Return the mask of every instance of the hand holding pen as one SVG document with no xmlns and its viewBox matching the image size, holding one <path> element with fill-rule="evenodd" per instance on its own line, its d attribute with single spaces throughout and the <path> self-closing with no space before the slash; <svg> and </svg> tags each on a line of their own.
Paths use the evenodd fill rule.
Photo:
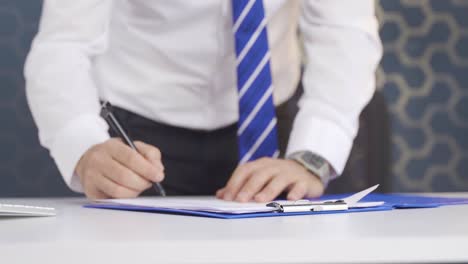
<svg viewBox="0 0 468 264">
<path fill-rule="evenodd" d="M 164 168 L 162 164 L 160 151 L 154 146 L 137 141 L 134 143 L 125 132 L 121 135 L 115 131 L 123 139 L 113 138 L 108 140 L 103 143 L 94 145 L 83 154 L 76 167 L 75 171 L 78 176 L 86 196 L 91 199 L 122 198 L 131 198 L 136 197 L 145 190 L 154 186 L 160 195 L 165 195 L 164 188 L 159 184 L 164 178 Z M 105 117 L 106 121 L 110 122 L 111 115 L 117 122 L 112 121 L 111 129 L 116 129 L 121 126 L 113 114 Z M 104 104 L 102 114 L 110 114 L 105 109 L 110 110 L 109 104 Z M 131 141 L 131 145 L 126 143 Z"/>
<path fill-rule="evenodd" d="M 135 151 L 138 152 L 138 148 L 134 145 L 133 141 L 125 131 L 115 116 L 112 111 L 112 107 L 110 103 L 106 101 L 102 105 L 101 111 L 101 115 L 106 121 L 114 132 L 129 146 Z M 154 187 L 158 193 L 162 196 L 166 196 L 165 190 L 159 182 L 155 182 Z M 159 159 L 160 157 L 160 151 L 159 153 Z"/>
</svg>

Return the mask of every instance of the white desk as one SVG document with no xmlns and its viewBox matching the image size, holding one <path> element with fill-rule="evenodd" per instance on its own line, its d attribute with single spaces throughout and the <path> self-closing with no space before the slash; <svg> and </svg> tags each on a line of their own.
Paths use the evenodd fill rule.
<svg viewBox="0 0 468 264">
<path fill-rule="evenodd" d="M 124 263 L 128 264 L 145 263 L 174 263 L 187 262 L 210 263 L 255 263 L 364 262 L 429 262 L 468 261 L 468 206 L 454 206 L 431 209 L 418 209 L 346 214 L 227 220 L 206 218 L 82 208 L 85 199 L 0 199 L 4 202 L 54 206 L 60 210 L 58 217 L 44 218 L 0 218 L 0 263 Z"/>
</svg>

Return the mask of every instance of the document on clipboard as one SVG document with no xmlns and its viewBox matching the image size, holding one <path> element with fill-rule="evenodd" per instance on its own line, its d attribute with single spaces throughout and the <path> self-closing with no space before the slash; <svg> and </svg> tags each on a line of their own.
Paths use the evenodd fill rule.
<svg viewBox="0 0 468 264">
<path fill-rule="evenodd" d="M 377 201 L 360 203 L 359 201 L 377 188 L 378 184 L 365 190 L 341 199 L 325 200 L 310 200 L 288 201 L 279 200 L 269 203 L 242 203 L 219 200 L 214 197 L 159 197 L 124 199 L 112 199 L 100 200 L 95 203 L 84 206 L 86 207 L 138 211 L 168 213 L 225 218 L 240 218 L 269 216 L 285 214 L 299 214 L 315 212 L 323 212 L 344 211 L 369 208 L 382 206 L 384 201 Z"/>
</svg>

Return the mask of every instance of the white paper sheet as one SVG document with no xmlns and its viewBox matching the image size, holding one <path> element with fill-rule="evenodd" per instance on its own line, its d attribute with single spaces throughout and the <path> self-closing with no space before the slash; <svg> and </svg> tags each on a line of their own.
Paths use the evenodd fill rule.
<svg viewBox="0 0 468 264">
<path fill-rule="evenodd" d="M 198 197 L 144 197 L 132 199 L 113 199 L 99 200 L 99 202 L 110 203 L 114 203 L 123 205 L 142 206 L 140 207 L 156 208 L 179 209 L 188 210 L 236 214 L 262 212 L 268 212 L 275 211 L 275 208 L 266 206 L 266 203 L 243 203 L 220 200 L 214 197 Z M 357 208 L 372 207 L 382 205 L 384 202 L 366 202 L 364 203 L 356 203 L 353 207 Z"/>
<path fill-rule="evenodd" d="M 239 213 L 262 212 L 274 211 L 276 209 L 272 207 L 267 207 L 265 203 L 243 203 L 220 200 L 214 197 L 141 197 L 143 198 L 127 199 L 116 199 L 100 200 L 100 202 L 113 203 L 128 205 L 140 206 L 152 208 L 158 208 L 179 209 L 201 211 L 225 213 Z"/>
</svg>

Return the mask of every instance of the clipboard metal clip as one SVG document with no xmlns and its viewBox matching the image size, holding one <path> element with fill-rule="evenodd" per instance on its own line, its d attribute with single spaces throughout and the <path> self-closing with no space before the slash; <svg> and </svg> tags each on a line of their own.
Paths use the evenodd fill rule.
<svg viewBox="0 0 468 264">
<path fill-rule="evenodd" d="M 267 206 L 276 208 L 278 212 L 286 213 L 295 212 L 321 211 L 335 211 L 348 210 L 349 208 L 347 203 L 343 200 L 328 201 L 320 202 L 316 202 L 304 200 L 297 201 L 277 201 L 267 204 Z"/>
<path fill-rule="evenodd" d="M 369 188 L 340 200 L 320 201 L 299 200 L 297 201 L 275 201 L 266 205 L 269 207 L 274 207 L 279 212 L 289 213 L 290 212 L 297 212 L 320 211 L 336 211 L 347 210 L 353 207 L 363 198 L 376 189 L 380 185 L 375 185 Z"/>
</svg>

